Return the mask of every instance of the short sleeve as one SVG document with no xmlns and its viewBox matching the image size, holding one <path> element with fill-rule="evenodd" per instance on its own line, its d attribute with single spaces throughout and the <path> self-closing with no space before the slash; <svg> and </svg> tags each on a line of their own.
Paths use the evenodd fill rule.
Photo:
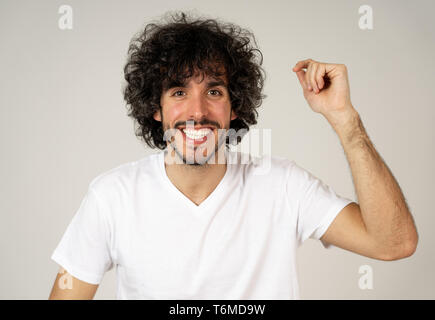
<svg viewBox="0 0 435 320">
<path fill-rule="evenodd" d="M 294 207 L 297 214 L 297 235 L 298 245 L 300 245 L 308 238 L 319 240 L 321 238 L 335 218 L 342 209 L 353 201 L 344 197 L 337 195 L 333 189 L 318 178 L 292 161 L 292 164 L 289 169 L 290 170 L 288 180 L 287 191 L 290 201 L 295 204 Z M 324 247 L 328 248 L 331 246 L 323 243 Z"/>
<path fill-rule="evenodd" d="M 109 246 L 110 240 L 110 234 L 108 225 L 107 216 L 102 209 L 99 199 L 93 189 L 89 187 L 88 191 L 81 203 L 80 207 L 72 219 L 58 245 L 50 258 L 60 265 L 69 273 L 80 280 L 93 284 L 100 284 L 105 272 L 109 270 L 113 267 Z"/>
</svg>

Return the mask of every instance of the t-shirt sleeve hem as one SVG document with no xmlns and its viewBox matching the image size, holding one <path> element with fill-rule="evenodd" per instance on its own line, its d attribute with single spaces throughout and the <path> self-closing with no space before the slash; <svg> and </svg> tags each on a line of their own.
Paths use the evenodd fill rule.
<svg viewBox="0 0 435 320">
<path fill-rule="evenodd" d="M 353 202 L 355 202 L 349 199 L 343 199 L 340 203 L 332 207 L 329 211 L 320 225 L 313 234 L 312 238 L 320 240 L 331 224 L 344 207 Z M 322 242 L 323 246 L 326 248 L 333 246 Z"/>
<path fill-rule="evenodd" d="M 89 273 L 79 269 L 74 266 L 66 259 L 56 251 L 52 254 L 51 259 L 54 261 L 62 267 L 70 274 L 76 278 L 82 281 L 92 284 L 100 284 L 103 277 L 103 275 L 97 275 Z"/>
</svg>

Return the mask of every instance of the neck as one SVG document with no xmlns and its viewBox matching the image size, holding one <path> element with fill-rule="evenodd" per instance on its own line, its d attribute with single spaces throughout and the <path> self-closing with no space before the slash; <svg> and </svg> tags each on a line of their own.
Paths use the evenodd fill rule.
<svg viewBox="0 0 435 320">
<path fill-rule="evenodd" d="M 225 163 L 219 163 L 216 158 L 215 163 L 207 163 L 200 165 L 195 165 L 180 163 L 167 164 L 171 161 L 166 161 L 169 157 L 174 156 L 174 154 L 170 155 L 169 152 L 165 156 L 165 167 L 167 176 L 174 185 L 179 190 L 192 201 L 196 203 L 197 205 L 210 195 L 225 175 L 227 168 L 226 160 Z"/>
</svg>

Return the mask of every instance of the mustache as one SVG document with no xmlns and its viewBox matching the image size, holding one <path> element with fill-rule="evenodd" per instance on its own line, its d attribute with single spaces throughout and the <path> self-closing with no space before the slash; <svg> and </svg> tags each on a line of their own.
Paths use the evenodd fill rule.
<svg viewBox="0 0 435 320">
<path fill-rule="evenodd" d="M 198 126 L 196 125 L 204 126 L 208 125 L 220 129 L 220 127 L 219 123 L 206 119 L 202 119 L 204 120 L 197 121 L 193 120 L 189 120 L 181 122 L 177 122 L 174 126 L 175 129 L 179 128 L 181 126 L 186 126 L 184 127 L 191 126 Z"/>
</svg>

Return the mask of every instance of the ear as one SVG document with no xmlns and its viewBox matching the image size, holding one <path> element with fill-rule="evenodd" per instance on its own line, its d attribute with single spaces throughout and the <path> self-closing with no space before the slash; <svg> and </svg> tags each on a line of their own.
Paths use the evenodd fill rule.
<svg viewBox="0 0 435 320">
<path fill-rule="evenodd" d="M 229 120 L 233 120 L 237 118 L 237 116 L 235 112 L 234 111 L 233 109 L 231 112 L 231 119 Z"/>
<path fill-rule="evenodd" d="M 161 121 L 161 109 L 160 109 L 154 113 L 153 118 L 157 121 Z"/>
</svg>

